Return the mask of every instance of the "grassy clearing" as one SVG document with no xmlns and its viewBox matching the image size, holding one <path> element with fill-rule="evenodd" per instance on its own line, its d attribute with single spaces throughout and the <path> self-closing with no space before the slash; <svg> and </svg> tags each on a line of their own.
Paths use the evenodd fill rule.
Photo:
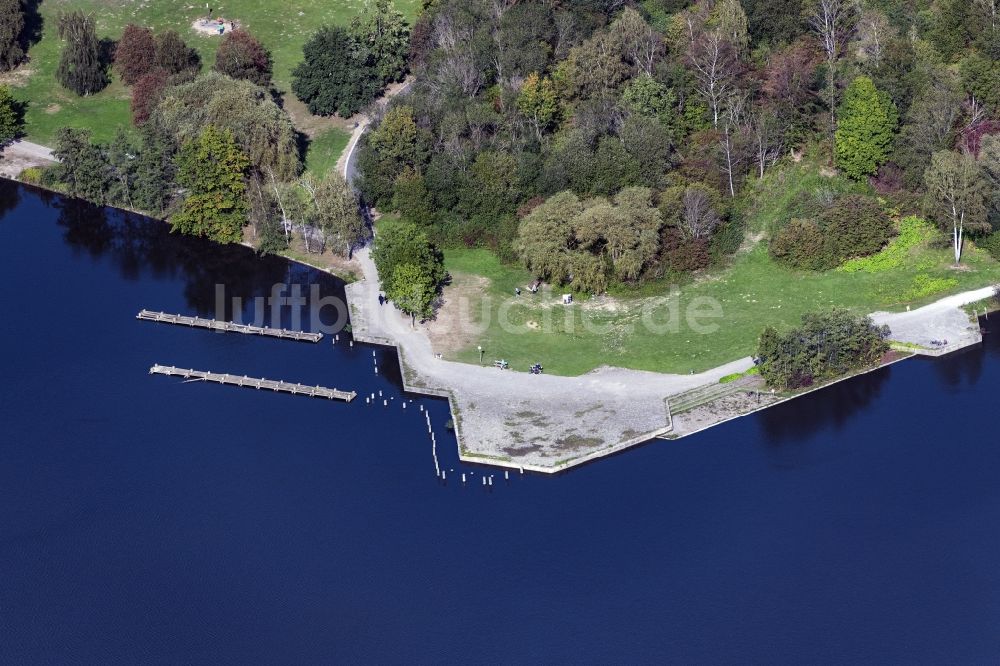
<svg viewBox="0 0 1000 666">
<path fill-rule="evenodd" d="M 350 134 L 337 128 L 329 128 L 314 136 L 309 143 L 305 166 L 306 170 L 317 177 L 321 177 L 335 168 L 337 161 L 350 140 Z"/>
<path fill-rule="evenodd" d="M 484 249 L 453 249 L 445 252 L 445 265 L 458 281 L 468 274 L 489 278 L 490 290 L 468 308 L 483 330 L 474 343 L 450 355 L 459 361 L 478 362 L 476 346 L 482 344 L 488 358 L 503 358 L 522 371 L 537 361 L 554 374 L 578 375 L 603 365 L 673 373 L 699 372 L 753 353 L 759 333 L 767 325 L 783 328 L 797 324 L 804 313 L 823 307 L 840 306 L 861 313 L 917 307 L 952 293 L 1000 282 L 1000 263 L 969 243 L 960 268 L 953 267 L 950 247 L 935 242 L 938 236 L 921 223 L 904 221 L 899 243 L 885 250 L 886 256 L 863 265 L 878 270 L 836 270 L 820 273 L 793 271 L 771 260 L 764 242 L 736 256 L 728 267 L 712 270 L 688 283 L 674 286 L 660 284 L 654 297 L 646 288 L 634 297 L 579 299 L 571 306 L 561 305 L 559 292 L 545 291 L 513 297 L 514 287 L 525 288 L 532 277 L 519 266 L 505 266 Z M 708 311 L 716 303 L 722 314 L 721 318 L 700 318 L 701 323 L 717 326 L 711 333 L 697 333 L 687 315 Z M 768 203 L 768 212 L 758 208 L 758 223 L 780 222 L 779 206 Z M 660 332 L 651 332 L 649 321 L 661 328 Z M 808 186 L 798 185 L 795 189 L 808 193 Z"/>
<path fill-rule="evenodd" d="M 25 129 L 29 139 L 49 146 L 57 129 L 65 126 L 91 129 L 96 139 L 110 140 L 119 125 L 129 126 L 129 91 L 117 81 L 96 95 L 81 98 L 59 86 L 54 77 L 62 45 L 56 33 L 56 19 L 60 11 L 79 9 L 96 14 L 99 37 L 117 39 L 128 22 L 160 29 L 174 28 L 193 47 L 199 50 L 206 68 L 212 65 L 219 38 L 200 34 L 191 29 L 192 22 L 204 14 L 204 4 L 178 0 L 44 0 L 39 7 L 44 23 L 42 39 L 30 51 L 30 62 L 5 79 L 16 86 L 15 96 L 28 103 Z M 279 4 L 269 0 L 232 0 L 222 5 L 213 4 L 215 14 L 234 19 L 251 31 L 271 50 L 274 60 L 274 79 L 276 87 L 285 94 L 289 90 L 292 70 L 301 59 L 301 48 L 310 35 L 322 24 L 345 24 L 362 9 L 363 0 L 290 0 Z M 419 7 L 419 0 L 394 0 L 396 5 L 412 23 Z M 329 137 L 326 144 L 336 146 L 333 137 Z"/>
</svg>

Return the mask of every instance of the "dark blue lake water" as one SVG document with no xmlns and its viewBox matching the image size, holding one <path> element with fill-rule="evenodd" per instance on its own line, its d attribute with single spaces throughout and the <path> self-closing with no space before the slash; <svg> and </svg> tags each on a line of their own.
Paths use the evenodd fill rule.
<svg viewBox="0 0 1000 666">
<path fill-rule="evenodd" d="M 616 662 L 995 662 L 1000 655 L 1000 447 L 993 432 L 1000 378 L 1000 337 L 988 335 L 985 347 L 938 361 L 909 361 L 681 441 L 657 442 L 556 477 L 518 476 L 505 483 L 501 472 L 457 465 L 445 401 L 414 397 L 405 410 L 393 354 L 374 347 L 290 342 L 138 322 L 140 308 L 214 316 L 216 283 L 241 296 L 265 295 L 275 282 L 319 283 L 325 296 L 342 291 L 336 280 L 300 266 L 169 234 L 163 224 L 52 197 L 0 181 L 0 509 L 0 663 L 69 663 Z M 147 375 L 154 362 L 385 394 L 391 407 L 339 403 Z M 431 413 L 443 466 L 455 471 L 445 486 L 436 479 L 421 405 Z M 467 488 L 455 482 L 461 469 L 477 475 Z M 483 472 L 496 475 L 491 491 L 480 486 Z M 382 374 L 373 373 L 373 348 Z"/>
</svg>

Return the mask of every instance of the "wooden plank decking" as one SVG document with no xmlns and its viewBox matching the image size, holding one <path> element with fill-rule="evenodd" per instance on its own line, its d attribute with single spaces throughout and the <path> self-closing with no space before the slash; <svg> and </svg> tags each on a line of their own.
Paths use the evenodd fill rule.
<svg viewBox="0 0 1000 666">
<path fill-rule="evenodd" d="M 319 386 L 311 386 L 295 383 L 219 373 L 158 365 L 150 367 L 150 374 L 156 374 L 180 377 L 193 381 L 206 381 L 229 385 L 268 390 L 306 396 L 342 400 L 348 402 L 352 401 L 356 396 L 356 392 L 352 391 L 348 392 Z"/>
<path fill-rule="evenodd" d="M 233 323 L 197 317 L 144 310 L 138 312 L 137 319 L 156 322 L 167 323 L 227 332 L 236 332 L 245 334 L 266 336 L 301 341 L 318 342 L 323 338 L 323 333 L 316 333 Z"/>
</svg>

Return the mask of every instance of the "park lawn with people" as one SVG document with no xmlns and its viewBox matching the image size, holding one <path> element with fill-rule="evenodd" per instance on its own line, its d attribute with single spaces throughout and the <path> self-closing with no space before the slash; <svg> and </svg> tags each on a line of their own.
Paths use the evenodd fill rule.
<svg viewBox="0 0 1000 666">
<path fill-rule="evenodd" d="M 43 24 L 41 39 L 29 49 L 30 60 L 19 69 L 5 75 L 4 79 L 12 84 L 15 96 L 27 104 L 24 132 L 29 140 L 51 146 L 58 130 L 64 127 L 89 129 L 96 141 L 111 141 L 118 127 L 130 126 L 129 91 L 113 73 L 108 87 L 92 95 L 79 96 L 59 85 L 55 74 L 63 44 L 56 31 L 59 13 L 80 10 L 95 16 L 99 38 L 118 39 L 129 22 L 158 31 L 173 29 L 201 56 L 203 70 L 211 69 L 220 38 L 199 33 L 191 28 L 192 22 L 205 15 L 205 3 L 164 0 L 139 3 L 128 0 L 47 0 L 37 5 Z M 213 3 L 213 16 L 222 16 L 251 31 L 271 53 L 273 60 L 273 85 L 282 95 L 290 91 L 292 69 L 302 60 L 302 46 L 322 24 L 345 25 L 362 10 L 363 2 L 329 2 L 322 0 L 290 0 L 279 7 L 269 0 L 234 0 L 218 7 Z M 322 157 L 309 159 L 309 167 L 319 169 L 318 176 L 330 165 L 330 151 L 347 144 L 347 132 L 332 126 L 316 133 Z M 412 22 L 419 7 L 419 0 L 393 0 L 394 6 Z"/>
<path fill-rule="evenodd" d="M 788 219 L 797 195 L 825 187 L 849 192 L 861 187 L 833 174 L 822 175 L 818 165 L 808 160 L 779 167 L 754 188 L 747 216 L 747 244 L 725 264 L 690 275 L 664 278 L 595 298 L 575 293 L 573 305 L 562 305 L 560 288 L 547 286 L 534 295 L 526 290 L 533 277 L 520 263 L 503 264 L 491 250 L 480 248 L 445 248 L 445 265 L 458 292 L 463 284 L 488 280 L 489 287 L 466 308 L 482 331 L 471 344 L 444 351 L 447 358 L 478 364 L 481 345 L 487 361 L 503 358 L 521 370 L 540 362 L 548 373 L 578 376 L 603 365 L 670 373 L 700 372 L 754 353 L 762 329 L 770 325 L 782 331 L 797 325 L 804 314 L 825 308 L 844 307 L 858 314 L 918 307 L 948 295 L 1000 282 L 1000 262 L 973 243 L 967 243 L 961 266 L 956 268 L 948 245 L 933 225 L 918 217 L 896 219 L 897 236 L 879 252 L 867 258 L 849 260 L 828 271 L 793 270 L 770 256 L 764 231 Z M 711 303 L 719 303 L 723 317 L 701 317 L 698 322 L 719 327 L 713 333 L 697 334 L 686 323 L 688 307 L 709 313 Z M 644 317 L 658 325 L 668 321 L 673 303 L 679 303 L 679 328 L 659 334 L 645 328 Z M 470 340 L 470 336 L 454 336 L 454 340 Z M 444 287 L 445 301 L 453 287 Z"/>
</svg>

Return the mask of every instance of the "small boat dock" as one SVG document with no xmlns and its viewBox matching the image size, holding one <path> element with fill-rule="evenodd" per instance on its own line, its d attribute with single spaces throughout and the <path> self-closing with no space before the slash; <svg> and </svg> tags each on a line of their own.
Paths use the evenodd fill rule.
<svg viewBox="0 0 1000 666">
<path fill-rule="evenodd" d="M 348 402 L 352 401 L 356 396 L 356 392 L 352 391 L 348 392 L 319 386 L 311 386 L 295 383 L 243 376 L 158 365 L 151 366 L 149 373 L 170 376 L 181 377 L 189 381 L 205 381 L 248 388 L 263 389 L 279 392 L 312 397 L 341 400 Z"/>
<path fill-rule="evenodd" d="M 225 332 L 234 332 L 251 335 L 256 335 L 317 343 L 324 337 L 322 333 L 307 332 L 234 323 L 183 315 L 144 310 L 138 312 L 137 319 L 141 320 L 187 326 Z"/>
</svg>

